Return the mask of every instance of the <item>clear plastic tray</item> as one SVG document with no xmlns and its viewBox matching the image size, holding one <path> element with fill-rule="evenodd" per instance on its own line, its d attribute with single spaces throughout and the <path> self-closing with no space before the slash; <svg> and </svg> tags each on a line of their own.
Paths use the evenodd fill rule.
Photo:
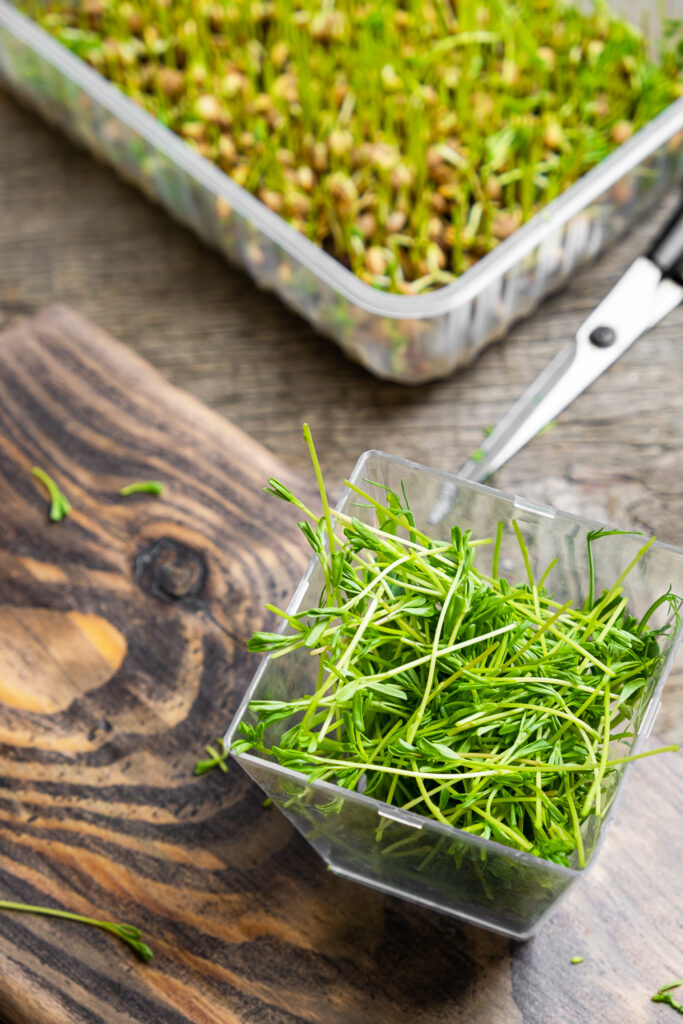
<svg viewBox="0 0 683 1024">
<path fill-rule="evenodd" d="M 17 10 L 6 0 L 0 0 L 0 78 L 20 97 L 167 208 L 170 213 L 247 272 L 260 286 L 276 291 L 285 302 L 340 345 L 345 353 L 379 376 L 406 383 L 418 383 L 444 375 L 469 362 L 489 342 L 503 335 L 514 320 L 531 312 L 543 298 L 602 248 L 683 176 L 683 97 L 451 285 L 419 297 L 387 294 L 372 288 L 304 237 Z M 657 3 L 649 2 L 655 20 Z"/>
<path fill-rule="evenodd" d="M 313 846 L 333 872 L 517 939 L 528 939 L 584 870 L 562 866 L 468 833 L 327 782 L 308 782 L 304 776 L 258 754 L 237 754 L 237 760 Z M 523 533 L 537 578 L 554 557 L 558 560 L 549 580 L 556 600 L 583 603 L 588 587 L 587 532 L 600 524 L 542 506 L 537 506 L 482 485 L 474 484 L 373 450 L 362 455 L 350 480 L 383 498 L 382 484 L 399 493 L 403 484 L 418 527 L 440 540 L 449 538 L 453 524 L 472 529 L 474 537 L 495 536 L 498 521 L 505 523 L 501 565 L 510 580 L 525 577 L 511 521 L 514 517 Z M 251 700 L 287 699 L 315 691 L 317 665 L 306 651 L 276 659 L 264 659 L 225 738 L 227 747 L 237 737 L 241 720 L 256 724 L 248 706 Z M 632 614 L 642 615 L 654 599 L 672 585 L 674 593 L 683 594 L 683 550 L 655 543 L 626 578 L 625 591 Z M 658 670 L 649 680 L 633 719 L 632 752 L 637 750 L 648 735 L 659 707 L 661 692 L 683 632 L 672 625 Z M 611 585 L 643 543 L 642 536 L 605 536 L 594 546 L 596 593 Z M 287 611 L 315 604 L 324 585 L 318 563 L 314 559 L 299 585 Z M 614 801 L 604 819 L 590 817 L 582 828 L 589 869 L 614 813 Z M 438 527 L 427 526 L 430 514 L 448 484 L 458 484 L 451 511 Z M 477 560 L 483 571 L 490 569 L 491 549 L 481 548 Z M 372 511 L 354 501 L 353 514 L 371 523 Z M 607 798 L 623 787 L 624 769 Z M 352 496 L 347 489 L 338 507 L 342 510 Z M 381 843 L 377 841 L 378 824 L 383 826 Z M 269 729 L 266 741 L 276 739 Z M 286 728 L 286 721 L 270 730 Z"/>
</svg>

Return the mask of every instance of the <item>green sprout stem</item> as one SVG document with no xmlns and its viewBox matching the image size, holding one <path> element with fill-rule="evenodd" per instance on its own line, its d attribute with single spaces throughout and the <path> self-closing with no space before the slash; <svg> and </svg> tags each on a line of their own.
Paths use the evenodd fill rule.
<svg viewBox="0 0 683 1024">
<path fill-rule="evenodd" d="M 153 957 L 153 952 L 141 939 L 141 931 L 136 927 L 131 925 L 98 920 L 67 911 L 5 900 L 0 900 L 0 910 L 21 912 L 58 918 L 98 928 L 114 935 L 124 942 L 145 962 L 149 962 Z"/>
<path fill-rule="evenodd" d="M 135 494 L 145 494 L 159 496 L 163 495 L 164 487 L 163 483 L 151 480 L 145 481 L 134 482 L 123 487 L 119 490 L 119 495 L 124 497 Z"/>
<path fill-rule="evenodd" d="M 195 765 L 194 770 L 194 775 L 202 775 L 217 767 L 222 772 L 228 774 L 228 768 L 226 763 L 229 753 L 225 746 L 222 738 L 218 736 L 217 741 L 218 749 L 211 745 L 206 745 L 205 749 L 209 757 L 205 759 L 198 760 Z"/>
<path fill-rule="evenodd" d="M 651 997 L 652 1002 L 658 1002 L 665 1003 L 680 1014 L 683 1014 L 683 1004 L 677 1002 L 671 994 L 671 992 L 683 984 L 683 979 L 679 979 L 660 988 L 656 994 Z"/>
<path fill-rule="evenodd" d="M 332 527 L 331 514 L 325 486 L 320 466 L 315 449 L 309 425 L 304 423 L 303 428 L 304 438 L 308 447 L 315 474 L 319 489 L 327 531 L 328 540 L 330 551 L 330 556 L 334 554 L 335 546 L 334 533 Z"/>
<path fill-rule="evenodd" d="M 40 481 L 46 488 L 50 501 L 49 519 L 53 522 L 61 522 L 71 511 L 71 505 L 66 496 L 60 489 L 52 477 L 39 467 L 33 467 L 32 471 L 32 475 Z"/>
</svg>

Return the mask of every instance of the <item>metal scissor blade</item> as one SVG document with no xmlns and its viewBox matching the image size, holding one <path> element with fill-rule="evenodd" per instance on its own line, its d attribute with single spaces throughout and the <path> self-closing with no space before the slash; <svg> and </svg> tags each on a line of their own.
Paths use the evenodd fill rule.
<svg viewBox="0 0 683 1024">
<path fill-rule="evenodd" d="M 481 480 L 499 468 L 541 429 L 555 418 L 621 355 L 639 336 L 680 302 L 683 291 L 672 282 L 662 282 L 661 271 L 647 258 L 639 257 L 577 331 L 576 338 L 561 351 L 506 415 L 481 447 L 479 454 L 484 457 L 469 460 L 458 475 L 471 479 Z"/>
<path fill-rule="evenodd" d="M 672 280 L 662 280 L 662 271 L 647 257 L 639 257 L 600 304 L 580 327 L 574 340 L 564 347 L 503 418 L 474 456 L 468 460 L 458 473 L 461 478 L 474 481 L 483 481 L 503 464 L 561 412 L 599 376 L 643 333 L 675 308 L 683 299 L 683 288 Z M 452 505 L 457 485 L 445 485 L 429 517 L 430 524 L 440 523 Z"/>
<path fill-rule="evenodd" d="M 481 481 L 485 479 L 499 468 L 540 430 L 555 418 L 564 407 L 586 387 L 585 374 L 579 358 L 577 343 L 575 339 L 562 349 L 521 397 L 505 415 L 480 448 L 459 471 L 458 475 L 466 479 Z"/>
</svg>

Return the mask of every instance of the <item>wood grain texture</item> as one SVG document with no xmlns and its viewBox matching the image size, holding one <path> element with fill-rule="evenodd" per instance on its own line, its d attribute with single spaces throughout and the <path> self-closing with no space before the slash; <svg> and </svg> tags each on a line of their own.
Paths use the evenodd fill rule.
<svg viewBox="0 0 683 1024">
<path fill-rule="evenodd" d="M 0 499 L 4 513 L 0 565 L 0 891 L 8 897 L 138 923 L 157 955 L 145 966 L 111 938 L 64 922 L 0 913 L 0 1012 L 9 1024 L 372 1024 L 457 1021 L 538 1024 L 659 1020 L 649 996 L 676 968 L 672 935 L 680 939 L 682 830 L 661 843 L 663 822 L 683 816 L 683 760 L 672 757 L 638 767 L 631 780 L 615 827 L 594 870 L 535 941 L 522 947 L 335 878 L 275 810 L 262 809 L 262 796 L 239 770 L 194 779 L 192 769 L 204 740 L 223 730 L 254 667 L 244 639 L 263 620 L 262 605 L 273 594 L 282 602 L 304 563 L 290 509 L 261 494 L 261 482 L 274 473 L 302 489 L 262 448 L 199 403 L 168 385 L 146 363 L 62 306 L 7 331 L 0 339 Z M 72 501 L 73 513 L 64 523 L 48 525 L 45 496 L 29 470 L 35 462 L 49 468 Z M 132 478 L 165 480 L 165 498 L 117 498 L 118 489 Z M 588 957 L 580 969 L 568 963 L 577 952 Z"/>
<path fill-rule="evenodd" d="M 416 390 L 377 381 L 345 358 L 273 297 L 263 293 L 105 169 L 0 93 L 0 325 L 13 323 L 51 301 L 69 301 L 139 351 L 170 378 L 260 440 L 292 471 L 308 473 L 299 424 L 310 420 L 327 477 L 337 491 L 360 451 L 374 446 L 448 470 L 457 467 L 608 289 L 656 230 L 665 209 L 637 229 L 462 374 Z M 216 813 L 199 812 L 201 844 L 221 858 L 240 844 L 244 861 L 239 871 L 225 858 L 210 879 L 214 901 L 235 930 L 219 941 L 212 913 L 197 931 L 171 930 L 175 905 L 159 920 L 150 916 L 154 943 L 180 935 L 196 957 L 182 977 L 210 976 L 199 986 L 223 1006 L 221 1020 L 323 1020 L 456 1022 L 656 1022 L 670 1020 L 671 1009 L 647 1001 L 657 986 L 681 974 L 683 943 L 680 912 L 680 767 L 674 759 L 642 764 L 631 776 L 616 824 L 592 873 L 534 942 L 518 948 L 330 878 L 277 814 L 262 820 L 259 796 L 244 783 L 240 840 L 228 826 L 223 779 L 206 778 Z M 561 417 L 556 428 L 534 442 L 497 475 L 499 487 L 627 526 L 634 525 L 681 545 L 683 310 L 677 311 L 639 343 Z M 97 981 L 69 988 L 61 977 L 63 960 L 55 960 L 46 983 L 39 958 L 49 959 L 65 934 L 56 923 L 3 920 L 0 1016 L 9 1020 L 183 1020 L 177 1016 L 155 1016 L 135 995 L 123 1003 L 88 995 L 89 1014 L 75 1008 Z M 85 876 L 62 891 L 66 870 L 58 869 L 42 891 L 73 903 L 127 916 L 139 906 L 108 896 Z M 225 973 L 256 939 L 250 970 L 258 967 L 263 1001 L 234 1010 Z M 668 683 L 656 730 L 669 741 L 680 739 L 683 716 L 683 672 Z M 270 939 L 254 922 L 273 899 L 275 921 L 294 921 L 301 947 Z M 139 974 L 128 954 L 92 938 L 104 976 L 115 959 L 117 984 Z M 250 919 L 225 913 L 234 889 L 251 893 L 260 885 L 267 888 Z M 190 832 L 192 812 L 179 801 L 180 822 Z M 51 565 L 39 559 L 35 570 L 50 578 Z M 666 866 L 652 859 L 655 848 L 670 856 Z M 574 953 L 586 954 L 586 964 L 568 967 Z M 646 805 L 657 820 L 649 825 L 641 815 Z M 652 803 L 661 785 L 668 801 Z M 10 812 L 21 808 L 3 791 Z M 11 867 L 0 883 L 10 892 Z M 280 978 L 290 986 L 278 997 Z M 36 941 L 29 961 L 24 946 Z M 41 894 L 17 887 L 20 896 Z"/>
</svg>

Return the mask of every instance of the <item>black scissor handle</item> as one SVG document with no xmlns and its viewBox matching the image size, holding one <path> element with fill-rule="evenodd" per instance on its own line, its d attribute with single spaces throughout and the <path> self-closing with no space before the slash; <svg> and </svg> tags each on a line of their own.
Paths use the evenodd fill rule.
<svg viewBox="0 0 683 1024">
<path fill-rule="evenodd" d="M 646 255 L 660 270 L 664 277 L 671 278 L 683 286 L 683 199 L 648 250 Z"/>
</svg>

